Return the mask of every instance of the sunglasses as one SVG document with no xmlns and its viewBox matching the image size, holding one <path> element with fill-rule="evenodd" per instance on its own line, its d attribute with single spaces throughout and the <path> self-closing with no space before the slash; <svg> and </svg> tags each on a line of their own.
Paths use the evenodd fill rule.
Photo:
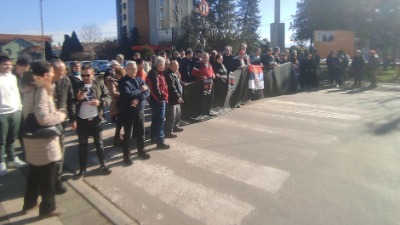
<svg viewBox="0 0 400 225">
<path fill-rule="evenodd" d="M 92 75 L 88 74 L 83 75 L 82 73 L 81 77 L 86 78 L 84 77 L 88 78 Z"/>
</svg>

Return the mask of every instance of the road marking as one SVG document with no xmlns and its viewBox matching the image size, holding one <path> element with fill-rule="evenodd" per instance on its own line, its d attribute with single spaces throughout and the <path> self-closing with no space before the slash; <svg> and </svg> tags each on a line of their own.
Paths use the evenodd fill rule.
<svg viewBox="0 0 400 225">
<path fill-rule="evenodd" d="M 274 103 L 269 101 L 265 101 L 258 104 L 249 105 L 248 107 L 251 108 L 255 108 L 260 109 L 264 111 L 269 111 L 288 113 L 296 114 L 305 115 L 321 118 L 330 118 L 346 120 L 351 121 L 359 120 L 362 116 L 350 114 L 344 113 L 338 113 L 319 109 L 315 105 L 315 109 L 311 108 L 291 107 L 286 105 L 282 105 L 272 104 Z M 269 114 L 266 112 L 266 116 L 267 115 Z M 323 108 L 323 106 L 320 107 Z"/>
<path fill-rule="evenodd" d="M 270 99 L 272 100 L 264 101 L 273 104 L 280 104 L 299 107 L 304 107 L 321 109 L 332 110 L 332 111 L 347 112 L 355 113 L 359 114 L 360 112 L 364 114 L 369 113 L 363 109 L 350 108 L 344 107 L 330 106 L 326 105 L 312 104 L 298 102 L 284 101 L 274 99 Z"/>
<path fill-rule="evenodd" d="M 340 123 L 336 121 L 316 120 L 309 118 L 298 116 L 290 116 L 289 114 L 285 114 L 281 112 L 278 113 L 274 112 L 268 112 L 268 114 L 267 114 L 263 111 L 259 111 L 259 109 L 251 108 L 246 108 L 246 110 L 239 110 L 234 113 L 239 114 L 247 114 L 247 117 L 251 112 L 251 114 L 255 114 L 256 117 L 266 117 L 270 118 L 273 117 L 278 119 L 289 120 L 293 120 L 297 122 L 305 122 L 309 125 L 317 126 L 319 127 L 324 126 L 333 127 L 339 129 L 344 129 L 350 127 L 350 124 L 346 122 Z"/>
<path fill-rule="evenodd" d="M 172 207 L 176 208 L 185 214 L 208 225 L 237 224 L 241 224 L 242 219 L 255 209 L 255 207 L 245 202 L 240 201 L 232 196 L 222 193 L 198 183 L 193 182 L 176 175 L 173 171 L 161 165 L 153 165 L 148 161 L 144 162 L 136 161 L 129 169 L 125 168 L 114 168 L 115 172 L 113 173 L 135 186 Z"/>
<path fill-rule="evenodd" d="M 204 149 L 188 145 L 171 140 L 169 144 L 172 144 L 172 150 L 163 152 L 165 154 L 176 159 L 181 159 L 190 164 L 212 172 L 224 176 L 260 189 L 268 192 L 275 193 L 280 189 L 285 181 L 290 175 L 290 173 L 277 169 L 253 163 L 243 160 L 228 156 Z"/>
<path fill-rule="evenodd" d="M 208 121 L 206 122 L 212 124 L 216 124 L 219 126 L 223 125 L 228 128 L 238 129 L 238 128 L 242 129 L 251 130 L 264 133 L 266 134 L 277 135 L 288 138 L 293 140 L 304 141 L 309 143 L 322 144 L 329 144 L 335 141 L 337 141 L 337 137 L 330 135 L 323 134 L 291 129 L 275 127 L 271 126 L 264 126 L 254 123 L 250 123 L 243 120 L 237 120 L 225 118 L 218 118 L 213 120 Z"/>
</svg>

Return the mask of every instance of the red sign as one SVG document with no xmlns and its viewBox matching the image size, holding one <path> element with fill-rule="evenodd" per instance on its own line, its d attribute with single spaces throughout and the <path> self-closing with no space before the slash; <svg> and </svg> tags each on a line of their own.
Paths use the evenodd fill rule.
<svg viewBox="0 0 400 225">
<path fill-rule="evenodd" d="M 202 0 L 199 4 L 198 9 L 201 15 L 204 17 L 208 16 L 208 15 L 210 11 L 210 7 L 207 1 L 206 0 Z"/>
</svg>

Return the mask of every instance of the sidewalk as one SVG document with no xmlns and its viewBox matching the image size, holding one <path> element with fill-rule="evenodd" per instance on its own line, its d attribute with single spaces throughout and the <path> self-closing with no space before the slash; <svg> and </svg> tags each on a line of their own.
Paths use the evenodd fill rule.
<svg viewBox="0 0 400 225">
<path fill-rule="evenodd" d="M 85 181 L 79 181 L 73 180 L 73 174 L 70 172 L 65 172 L 63 175 L 68 190 L 66 194 L 56 196 L 57 206 L 66 210 L 64 214 L 59 217 L 55 217 L 39 220 L 38 217 L 38 209 L 26 215 L 21 214 L 21 210 L 23 205 L 23 198 L 25 190 L 27 172 L 29 168 L 25 167 L 20 169 L 9 170 L 9 175 L 0 178 L 0 225 L 9 224 L 29 224 L 46 225 L 44 224 L 55 225 L 61 224 L 68 225 L 92 225 L 96 224 L 100 225 L 117 224 L 125 225 L 132 224 L 139 224 L 139 222 L 129 217 L 92 187 L 88 185 Z M 77 141 L 73 131 L 69 131 L 67 134 L 69 142 L 66 152 L 66 158 L 70 158 L 64 165 L 66 171 L 74 171 L 77 161 Z M 108 124 L 108 129 L 103 134 L 103 138 L 107 139 L 113 129 L 111 124 Z M 70 162 L 72 156 L 74 163 Z"/>
</svg>

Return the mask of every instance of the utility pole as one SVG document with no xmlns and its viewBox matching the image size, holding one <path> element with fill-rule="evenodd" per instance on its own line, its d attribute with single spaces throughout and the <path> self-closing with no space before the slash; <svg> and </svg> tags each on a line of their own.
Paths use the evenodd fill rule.
<svg viewBox="0 0 400 225">
<path fill-rule="evenodd" d="M 45 54 L 45 41 L 44 34 L 43 17 L 43 0 L 40 0 L 40 14 L 41 28 L 42 44 L 42 52 L 43 50 L 42 55 L 44 61 L 46 59 Z"/>
</svg>

